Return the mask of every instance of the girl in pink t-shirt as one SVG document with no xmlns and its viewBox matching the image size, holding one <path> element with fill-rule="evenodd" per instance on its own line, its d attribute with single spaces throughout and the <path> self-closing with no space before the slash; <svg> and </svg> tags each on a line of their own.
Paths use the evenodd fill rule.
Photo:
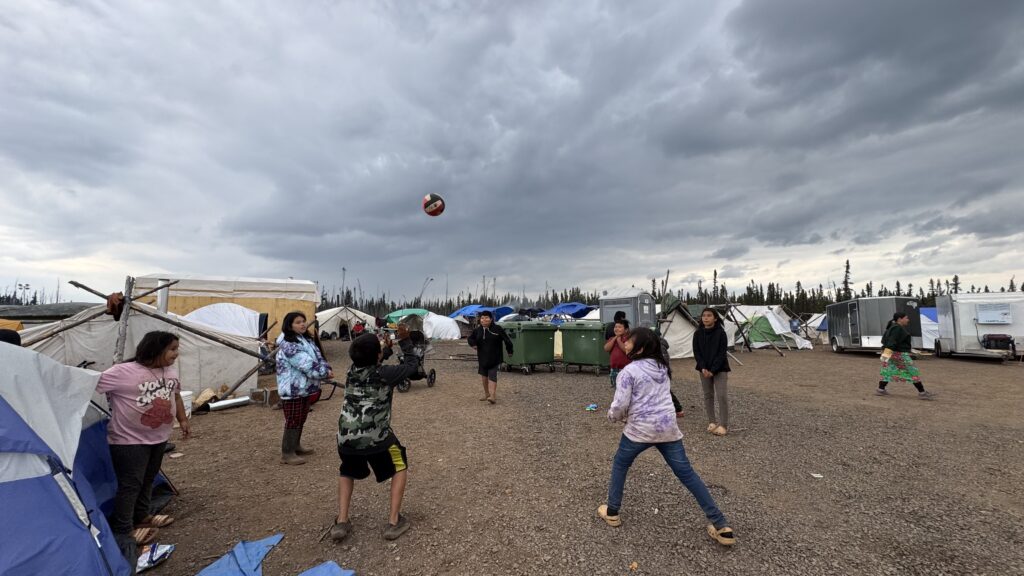
<svg viewBox="0 0 1024 576">
<path fill-rule="evenodd" d="M 109 522 L 120 549 L 131 565 L 135 564 L 136 545 L 152 542 L 159 528 L 172 524 L 171 516 L 150 514 L 150 501 L 153 482 L 160 469 L 165 448 L 175 419 L 179 422 L 183 440 L 190 435 L 190 426 L 180 394 L 180 382 L 174 364 L 179 354 L 179 338 L 170 332 L 154 331 L 146 334 L 137 346 L 135 358 L 131 361 L 116 365 L 103 372 L 96 391 L 106 395 L 113 416 L 108 428 L 108 441 L 118 486 Z"/>
</svg>

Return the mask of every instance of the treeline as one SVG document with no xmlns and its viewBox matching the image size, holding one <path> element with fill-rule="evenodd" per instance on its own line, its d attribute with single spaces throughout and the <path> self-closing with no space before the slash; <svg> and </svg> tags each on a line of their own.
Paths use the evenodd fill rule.
<svg viewBox="0 0 1024 576">
<path fill-rule="evenodd" d="M 796 314 L 823 312 L 828 304 L 860 297 L 885 296 L 916 297 L 924 307 L 934 306 L 936 297 L 945 294 L 1002 292 L 1015 292 L 1021 289 L 1012 276 L 1006 286 L 995 288 L 985 285 L 973 285 L 965 286 L 957 274 L 948 279 L 930 278 L 926 287 L 898 281 L 891 287 L 870 281 L 857 288 L 852 281 L 849 259 L 847 259 L 842 283 L 830 287 L 820 283 L 816 286 L 808 286 L 798 281 L 792 290 L 786 290 L 777 282 L 759 283 L 752 280 L 740 291 L 733 290 L 718 278 L 717 269 L 713 273 L 710 287 L 700 281 L 695 292 L 679 290 L 673 294 L 686 304 L 706 304 L 783 305 Z M 416 299 L 404 302 L 387 299 L 383 296 L 363 298 L 346 289 L 344 298 L 339 294 L 323 299 L 320 310 L 345 305 L 380 317 L 400 308 L 425 308 L 436 313 L 446 315 L 469 304 L 482 304 L 486 306 L 510 305 L 514 308 L 538 308 L 547 309 L 562 302 L 579 302 L 597 307 L 601 294 L 597 291 L 586 292 L 577 287 L 556 291 L 543 292 L 531 299 L 515 293 L 476 295 L 467 292 L 450 299 Z M 649 292 L 660 302 L 666 292 L 665 286 L 652 279 Z"/>
</svg>

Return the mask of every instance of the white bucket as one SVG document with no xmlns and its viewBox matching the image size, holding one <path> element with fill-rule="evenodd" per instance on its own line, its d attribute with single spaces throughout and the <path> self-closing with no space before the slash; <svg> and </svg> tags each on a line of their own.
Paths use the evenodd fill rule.
<svg viewBox="0 0 1024 576">
<path fill-rule="evenodd" d="M 192 409 L 193 399 L 193 392 L 189 391 L 182 391 L 180 395 L 182 399 L 186 416 L 186 418 L 190 418 Z"/>
</svg>

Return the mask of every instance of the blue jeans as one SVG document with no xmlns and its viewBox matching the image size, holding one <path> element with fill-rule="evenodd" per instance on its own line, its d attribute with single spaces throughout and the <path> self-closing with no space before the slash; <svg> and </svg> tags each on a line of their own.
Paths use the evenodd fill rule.
<svg viewBox="0 0 1024 576">
<path fill-rule="evenodd" d="M 644 451 L 653 446 L 657 449 L 676 476 L 695 498 L 707 517 L 717 529 L 727 526 L 725 517 L 718 508 L 704 483 L 692 467 L 686 455 L 682 441 L 659 443 L 637 443 L 622 435 L 618 449 L 614 457 L 609 487 L 607 505 L 610 511 L 616 512 L 620 509 L 627 472 L 636 458 Z"/>
</svg>

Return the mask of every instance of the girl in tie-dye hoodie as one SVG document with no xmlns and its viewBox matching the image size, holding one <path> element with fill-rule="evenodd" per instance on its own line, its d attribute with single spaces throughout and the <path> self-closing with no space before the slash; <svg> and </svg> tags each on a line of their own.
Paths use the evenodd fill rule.
<svg viewBox="0 0 1024 576">
<path fill-rule="evenodd" d="M 613 463 L 607 503 L 598 507 L 598 515 L 613 527 L 621 525 L 619 514 L 626 475 L 635 458 L 650 447 L 655 447 L 678 478 L 696 499 L 711 523 L 707 528 L 709 535 L 723 545 L 735 544 L 735 535 L 701 479 L 693 469 L 687 457 L 681 440 L 683 435 L 676 422 L 676 410 L 673 405 L 667 364 L 662 354 L 659 337 L 649 328 L 636 328 L 624 347 L 632 361 L 618 374 L 615 396 L 608 413 L 609 421 L 626 423 Z"/>
</svg>

